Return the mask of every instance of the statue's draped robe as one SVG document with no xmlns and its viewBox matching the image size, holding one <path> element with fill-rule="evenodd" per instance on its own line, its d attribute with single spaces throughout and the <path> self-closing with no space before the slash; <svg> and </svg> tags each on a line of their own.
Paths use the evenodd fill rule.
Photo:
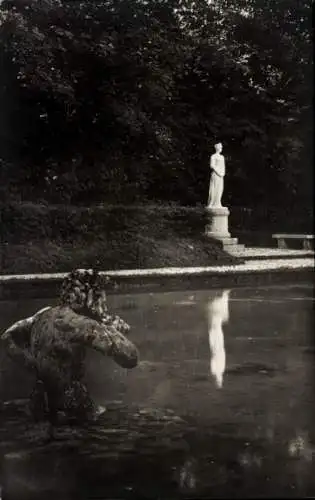
<svg viewBox="0 0 315 500">
<path fill-rule="evenodd" d="M 225 165 L 225 161 L 223 155 L 215 153 L 211 156 L 210 161 L 211 175 L 210 180 L 208 202 L 208 207 L 211 208 L 222 207 L 221 201 L 223 193 L 224 185 Z"/>
</svg>

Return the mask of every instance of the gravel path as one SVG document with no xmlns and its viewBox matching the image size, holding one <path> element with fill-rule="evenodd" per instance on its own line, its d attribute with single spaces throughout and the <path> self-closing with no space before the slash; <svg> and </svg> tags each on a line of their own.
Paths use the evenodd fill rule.
<svg viewBox="0 0 315 500">
<path fill-rule="evenodd" d="M 314 269 L 314 255 L 311 257 L 301 258 L 257 259 L 252 259 L 248 260 L 243 263 L 235 265 L 197 267 L 178 267 L 154 269 L 138 269 L 110 271 L 103 271 L 103 273 L 114 278 L 123 277 L 132 279 L 133 277 L 168 276 L 193 275 L 191 276 L 204 275 L 215 275 L 247 273 L 273 271 L 277 270 Z M 69 273 L 53 273 L 51 274 L 6 275 L 0 276 L 0 284 L 13 282 L 42 281 L 58 281 L 63 279 Z"/>
<path fill-rule="evenodd" d="M 137 277 L 189 275 L 215 275 L 247 273 L 273 271 L 278 270 L 303 269 L 307 268 L 314 269 L 314 250 L 306 250 L 269 248 L 250 247 L 246 248 L 230 250 L 232 255 L 245 259 L 245 263 L 233 265 L 195 267 L 170 267 L 150 269 L 133 269 L 110 271 L 103 271 L 104 274 L 114 277 L 124 277 L 132 279 Z M 68 273 L 43 273 L 41 274 L 11 275 L 0 275 L 0 284 L 16 282 L 49 281 L 59 281 L 64 279 Z"/>
<path fill-rule="evenodd" d="M 297 258 L 314 256 L 314 250 L 294 249 L 285 249 L 271 248 L 251 247 L 241 249 L 235 248 L 230 253 L 235 256 L 238 256 L 246 259 L 247 258 L 255 257 L 266 258 L 270 257 L 274 258 L 297 257 Z"/>
</svg>

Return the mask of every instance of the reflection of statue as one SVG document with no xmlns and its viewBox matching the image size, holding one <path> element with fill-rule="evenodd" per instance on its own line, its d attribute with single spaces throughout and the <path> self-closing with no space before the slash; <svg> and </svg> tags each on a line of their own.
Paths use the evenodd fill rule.
<svg viewBox="0 0 315 500">
<path fill-rule="evenodd" d="M 211 175 L 209 189 L 208 204 L 208 208 L 222 208 L 221 200 L 223 193 L 224 187 L 225 165 L 225 160 L 223 155 L 221 154 L 222 150 L 222 143 L 215 144 L 215 153 L 211 155 L 210 160 Z"/>
<path fill-rule="evenodd" d="M 229 318 L 229 312 L 228 303 L 230 290 L 224 290 L 224 291 L 210 299 L 208 303 L 208 326 L 209 336 L 210 358 L 210 367 L 211 373 L 215 379 L 217 385 L 220 389 L 223 384 L 223 376 L 225 369 L 226 358 L 225 354 L 224 339 L 222 324 L 227 322 Z"/>
<path fill-rule="evenodd" d="M 57 421 L 58 412 L 62 412 L 74 417 L 98 414 L 83 382 L 85 351 L 89 347 L 111 357 L 121 366 L 128 368 L 136 366 L 138 359 L 137 348 L 123 335 L 129 331 L 129 326 L 121 318 L 108 315 L 104 288 L 108 281 L 93 271 L 78 270 L 71 273 L 65 280 L 62 286 L 60 304 L 55 307 L 46 307 L 31 317 L 17 322 L 4 332 L 1 337 L 7 347 L 9 355 L 15 360 L 20 362 L 34 373 L 37 381 L 31 400 L 34 416 L 39 413 L 47 416 L 52 428 Z"/>
<path fill-rule="evenodd" d="M 179 476 L 179 484 L 181 491 L 185 491 L 194 490 L 196 489 L 197 480 L 196 482 L 196 468 L 197 464 L 195 459 L 189 458 L 184 463 L 180 469 Z"/>
<path fill-rule="evenodd" d="M 289 455 L 292 457 L 302 458 L 310 463 L 314 459 L 315 455 L 315 447 L 311 445 L 308 434 L 304 432 L 300 432 L 293 438 L 289 442 L 288 447 Z"/>
</svg>

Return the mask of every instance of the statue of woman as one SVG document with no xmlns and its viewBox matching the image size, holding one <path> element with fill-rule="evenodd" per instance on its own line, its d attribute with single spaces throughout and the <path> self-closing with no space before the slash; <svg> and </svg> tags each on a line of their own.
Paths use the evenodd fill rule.
<svg viewBox="0 0 315 500">
<path fill-rule="evenodd" d="M 216 143 L 215 146 L 215 153 L 211 155 L 210 160 L 211 175 L 209 189 L 208 208 L 222 208 L 221 200 L 223 193 L 224 186 L 225 166 L 225 161 L 224 157 L 221 153 L 223 148 L 222 143 Z"/>
</svg>

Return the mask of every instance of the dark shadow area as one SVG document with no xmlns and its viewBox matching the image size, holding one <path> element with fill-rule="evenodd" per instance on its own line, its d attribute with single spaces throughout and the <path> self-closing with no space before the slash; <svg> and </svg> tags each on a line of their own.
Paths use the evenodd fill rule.
<svg viewBox="0 0 315 500">
<path fill-rule="evenodd" d="M 153 409 L 125 408 L 109 404 L 107 414 L 97 425 L 75 430 L 68 427 L 59 430 L 59 440 L 49 445 L 42 443 L 40 429 L 35 429 L 23 416 L 22 405 L 18 416 L 18 407 L 10 417 L 9 407 L 1 415 L 1 480 L 4 500 L 35 500 L 43 498 L 78 499 L 103 498 L 185 498 L 234 497 L 238 498 L 277 497 L 302 497 L 311 495 L 314 487 L 312 480 L 312 454 L 314 450 L 305 435 L 292 437 L 291 441 L 278 443 L 264 437 L 257 436 L 253 439 L 250 433 L 241 433 L 237 427 L 217 426 L 213 428 L 200 427 L 193 419 L 183 420 L 170 411 L 159 412 Z M 3 417 L 7 419 L 5 437 L 3 433 Z"/>
</svg>

